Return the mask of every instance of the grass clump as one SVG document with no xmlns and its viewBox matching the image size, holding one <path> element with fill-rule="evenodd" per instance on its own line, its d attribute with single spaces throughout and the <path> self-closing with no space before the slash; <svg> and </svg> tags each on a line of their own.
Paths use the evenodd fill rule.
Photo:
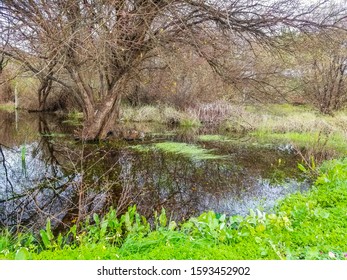
<svg viewBox="0 0 347 280">
<path fill-rule="evenodd" d="M 315 152 L 325 152 L 334 156 L 341 156 L 347 154 L 347 141 L 346 137 L 342 134 L 337 132 L 333 133 L 326 134 L 319 131 L 315 132 L 301 132 L 303 133 L 296 132 L 276 133 L 272 133 L 265 131 L 258 130 L 250 134 L 254 136 L 261 142 L 273 142 L 275 141 L 284 144 L 291 143 L 296 147 L 300 149 L 309 149 Z"/>
<path fill-rule="evenodd" d="M 122 110 L 122 119 L 126 121 L 141 122 L 151 122 L 160 121 L 161 119 L 161 114 L 159 108 L 155 106 L 151 105 L 148 105 L 136 108 L 126 107 Z"/>
<path fill-rule="evenodd" d="M 7 103 L 3 104 L 0 104 L 0 111 L 10 112 L 14 112 L 15 110 L 15 105 L 12 103 Z"/>
<path fill-rule="evenodd" d="M 83 113 L 75 110 L 72 111 L 67 114 L 67 119 L 62 122 L 64 123 L 75 126 L 81 126 L 83 121 Z"/>
<path fill-rule="evenodd" d="M 163 105 L 147 105 L 139 107 L 134 107 L 124 106 L 121 111 L 121 120 L 128 122 L 154 122 L 164 124 L 177 124 L 183 127 L 196 127 L 201 125 L 199 119 L 194 115 L 187 112 L 181 111 L 169 106 Z"/>
<path fill-rule="evenodd" d="M 180 127 L 187 128 L 196 127 L 200 127 L 201 125 L 200 121 L 197 119 L 193 117 L 189 116 L 188 117 L 182 118 L 179 122 Z"/>
</svg>

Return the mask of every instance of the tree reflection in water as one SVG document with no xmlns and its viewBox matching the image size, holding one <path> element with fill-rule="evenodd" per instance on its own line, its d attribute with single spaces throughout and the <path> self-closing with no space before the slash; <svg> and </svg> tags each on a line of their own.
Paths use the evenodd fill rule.
<svg viewBox="0 0 347 280">
<path fill-rule="evenodd" d="M 4 226 L 25 225 L 35 230 L 45 225 L 47 217 L 51 219 L 52 225 L 60 229 L 69 224 L 81 221 L 88 215 L 105 212 L 111 207 L 115 208 L 118 214 L 123 213 L 129 205 L 136 204 L 139 212 L 151 220 L 154 211 L 160 211 L 163 206 L 171 218 L 177 220 L 187 219 L 204 211 L 213 210 L 220 213 L 235 214 L 246 214 L 250 208 L 263 207 L 271 207 L 276 199 L 290 192 L 300 190 L 303 186 L 296 182 L 294 177 L 287 180 L 286 188 L 281 184 L 270 184 L 267 174 L 280 156 L 287 164 L 288 174 L 296 165 L 296 158 L 290 154 L 283 154 L 278 151 L 241 149 L 232 146 L 214 147 L 228 159 L 218 160 L 198 160 L 183 156 L 161 152 L 155 149 L 145 152 L 140 152 L 130 148 L 137 143 L 129 143 L 122 140 L 111 142 L 85 143 L 76 142 L 70 137 L 72 128 L 65 125 L 57 118 L 52 119 L 45 115 L 30 116 L 21 120 L 18 131 L 14 129 L 13 119 L 9 116 L 0 129 L 0 223 Z M 177 134 L 177 139 L 169 138 L 175 141 L 194 141 L 194 135 L 189 134 L 186 138 L 181 134 Z M 57 137 L 63 133 L 65 137 Z"/>
</svg>

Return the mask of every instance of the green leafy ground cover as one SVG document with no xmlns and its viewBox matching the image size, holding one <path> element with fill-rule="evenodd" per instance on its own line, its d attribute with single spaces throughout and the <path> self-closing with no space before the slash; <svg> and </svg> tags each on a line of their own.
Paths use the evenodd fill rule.
<svg viewBox="0 0 347 280">
<path fill-rule="evenodd" d="M 134 205 L 123 216 L 117 217 L 114 209 L 103 217 L 95 215 L 80 225 L 73 225 L 67 233 L 54 235 L 48 221 L 46 228 L 41 230 L 37 236 L 24 231 L 13 234 L 7 229 L 2 231 L 0 237 L 0 259 L 7 259 L 347 259 L 347 158 L 326 162 L 321 166 L 320 173 L 312 189 L 305 193 L 292 194 L 278 203 L 272 213 L 265 213 L 258 210 L 251 211 L 247 217 L 235 216 L 228 217 L 221 213 L 207 212 L 178 225 L 173 221 L 169 221 L 164 210 L 155 216 L 155 224 L 152 228 L 143 216 L 138 214 Z"/>
</svg>

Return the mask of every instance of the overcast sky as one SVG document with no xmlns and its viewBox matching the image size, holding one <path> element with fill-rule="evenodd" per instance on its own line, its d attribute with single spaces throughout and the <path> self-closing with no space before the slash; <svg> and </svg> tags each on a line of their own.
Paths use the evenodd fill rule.
<svg viewBox="0 0 347 280">
<path fill-rule="evenodd" d="M 311 4 L 316 3 L 322 0 L 302 0 L 300 1 L 305 2 Z M 332 0 L 329 2 L 342 3 L 343 3 L 347 5 L 347 0 Z"/>
</svg>

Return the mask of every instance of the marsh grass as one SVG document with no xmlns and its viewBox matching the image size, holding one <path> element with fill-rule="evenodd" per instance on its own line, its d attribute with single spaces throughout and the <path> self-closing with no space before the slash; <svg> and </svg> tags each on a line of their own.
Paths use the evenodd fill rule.
<svg viewBox="0 0 347 280">
<path fill-rule="evenodd" d="M 184 117 L 186 118 L 182 118 L 179 122 L 179 126 L 182 127 L 187 127 L 185 128 L 194 127 L 200 127 L 201 125 L 200 121 L 197 119 L 193 117 Z"/>
<path fill-rule="evenodd" d="M 161 143 L 156 143 L 152 145 L 139 145 L 131 146 L 131 148 L 137 151 L 142 152 L 149 152 L 153 151 L 158 150 L 164 153 L 170 153 L 170 154 L 183 156 L 195 160 L 207 160 L 224 159 L 226 156 L 214 154 L 214 150 L 210 149 L 205 149 L 195 145 L 183 143 L 173 142 L 159 142 Z"/>
<path fill-rule="evenodd" d="M 337 117 L 333 117 L 322 115 L 308 107 L 298 107 L 286 104 L 281 105 L 279 104 L 270 105 L 272 104 L 264 106 L 235 106 L 234 112 L 228 120 L 230 128 L 233 123 L 236 127 L 240 126 L 249 131 L 260 130 L 267 132 L 279 132 L 277 133 L 292 132 L 331 131 L 338 129 L 335 124 Z M 343 123 L 343 117 L 340 117 Z"/>
<path fill-rule="evenodd" d="M 347 141 L 346 137 L 342 134 L 337 132 L 331 133 L 326 134 L 318 131 L 314 132 L 305 132 L 301 133 L 297 132 L 275 133 L 260 130 L 251 134 L 255 137 L 262 143 L 275 142 L 282 144 L 287 144 L 289 143 L 301 150 L 309 151 L 313 154 L 317 154 L 319 153 L 328 155 L 325 159 L 329 159 L 347 154 Z"/>
<path fill-rule="evenodd" d="M 83 121 L 83 113 L 76 110 L 72 110 L 74 111 L 70 111 L 67 115 L 67 119 L 62 122 L 73 126 L 81 126 Z"/>
<path fill-rule="evenodd" d="M 347 113 L 343 111 L 335 113 L 335 116 L 326 116 L 309 107 L 301 106 L 294 106 L 287 104 L 269 104 L 261 106 L 250 106 L 232 105 L 222 101 L 209 104 L 204 104 L 183 110 L 178 110 L 172 107 L 165 105 L 148 105 L 140 107 L 132 107 L 124 106 L 122 109 L 122 121 L 147 122 L 156 122 L 166 124 L 178 124 L 182 127 L 198 127 L 204 124 L 214 125 L 222 131 L 241 133 L 256 132 L 257 134 L 274 133 L 313 133 L 320 132 L 325 133 L 340 134 L 347 138 Z"/>
<path fill-rule="evenodd" d="M 182 112 L 167 106 L 157 107 L 145 106 L 142 110 L 148 112 L 143 115 L 148 116 L 150 111 L 157 112 L 145 120 L 160 121 L 166 123 L 174 122 L 179 124 L 182 129 L 187 128 L 199 128 L 204 122 L 204 118 L 215 111 L 220 113 L 218 118 L 221 122 L 215 123 L 216 127 L 222 134 L 229 133 L 236 133 L 249 136 L 255 139 L 258 145 L 284 145 L 291 144 L 298 150 L 305 151 L 307 159 L 313 155 L 318 156 L 317 161 L 321 162 L 326 159 L 341 156 L 347 153 L 347 115 L 345 111 L 338 112 L 333 116 L 329 116 L 323 115 L 307 106 L 294 106 L 286 104 L 269 104 L 262 106 L 241 106 L 226 104 L 217 104 L 216 106 L 212 104 L 199 112 L 206 113 L 202 119 L 197 112 L 198 109 Z M 225 136 L 212 134 L 198 136 L 197 140 L 203 142 L 213 141 L 220 142 L 225 142 L 230 141 Z M 140 109 L 139 117 L 142 111 Z"/>
<path fill-rule="evenodd" d="M 196 115 L 188 113 L 184 111 L 178 110 L 172 107 L 164 105 L 145 105 L 147 106 L 135 107 L 123 106 L 121 112 L 121 120 L 127 122 L 155 122 L 163 124 L 177 124 L 184 127 L 185 126 L 189 127 L 194 126 L 201 126 L 200 122 Z"/>
<path fill-rule="evenodd" d="M 228 102 L 221 100 L 217 100 L 217 101 L 209 103 L 197 104 L 187 109 L 187 111 L 190 115 L 194 115 L 200 122 L 205 123 L 211 123 L 218 124 L 227 119 L 231 116 L 233 111 L 235 110 L 235 106 L 232 105 Z"/>
<path fill-rule="evenodd" d="M 205 142 L 231 142 L 234 141 L 230 139 L 226 136 L 222 135 L 212 135 L 206 134 L 208 135 L 200 135 L 196 138 L 200 141 Z"/>
<path fill-rule="evenodd" d="M 226 157 L 225 156 L 213 154 L 213 150 L 209 150 L 199 147 L 195 145 L 183 143 L 169 142 L 162 142 L 164 143 L 159 143 L 155 144 L 155 147 L 160 150 L 164 152 L 180 155 L 191 158 L 191 159 L 200 160 L 218 159 L 222 159 Z"/>
<path fill-rule="evenodd" d="M 135 108 L 127 107 L 122 110 L 122 117 L 125 121 L 140 122 L 153 122 L 155 121 L 160 122 L 161 120 L 161 115 L 159 107 L 154 106 L 150 105 L 146 105 L 148 106 L 144 106 L 137 108 Z"/>
<path fill-rule="evenodd" d="M 233 120 L 236 126 L 240 124 L 244 127 L 252 128 L 248 130 L 249 135 L 256 138 L 259 143 L 268 143 L 291 144 L 299 150 L 305 150 L 309 155 L 320 154 L 323 160 L 345 155 L 347 152 L 347 116 L 345 112 L 340 112 L 333 116 L 326 116 L 319 113 L 308 107 L 300 106 L 297 107 L 286 104 L 281 105 L 270 105 L 266 108 L 246 107 L 245 110 L 241 110 L 238 118 Z"/>
<path fill-rule="evenodd" d="M 0 111 L 10 112 L 14 112 L 15 111 L 15 107 L 14 103 L 7 103 L 3 104 L 0 104 Z"/>
</svg>

